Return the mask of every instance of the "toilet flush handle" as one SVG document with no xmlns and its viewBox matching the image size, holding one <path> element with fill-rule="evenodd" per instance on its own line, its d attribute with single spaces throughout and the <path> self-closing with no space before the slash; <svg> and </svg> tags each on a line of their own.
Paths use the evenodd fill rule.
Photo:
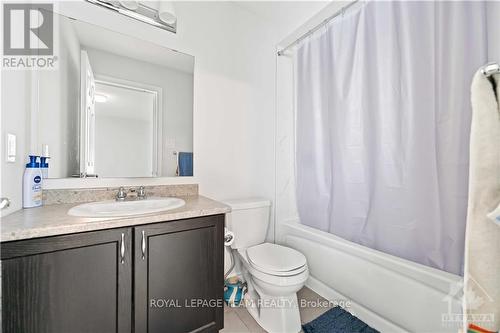
<svg viewBox="0 0 500 333">
<path fill-rule="evenodd" d="M 8 198 L 2 197 L 4 198 L 0 198 L 0 209 L 8 208 L 10 205 L 10 200 Z"/>
</svg>

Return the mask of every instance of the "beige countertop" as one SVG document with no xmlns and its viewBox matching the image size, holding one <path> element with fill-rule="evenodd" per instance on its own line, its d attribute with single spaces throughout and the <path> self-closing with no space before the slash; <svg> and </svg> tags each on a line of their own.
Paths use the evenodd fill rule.
<svg viewBox="0 0 500 333">
<path fill-rule="evenodd" d="M 211 215 L 224 214 L 230 212 L 230 208 L 226 205 L 202 196 L 180 197 L 185 200 L 186 204 L 180 208 L 163 212 L 151 214 L 122 217 L 88 218 L 71 216 L 67 214 L 68 210 L 79 204 L 57 204 L 28 209 L 23 209 L 0 219 L 0 233 L 1 231 L 0 241 L 3 242 L 83 232 L 131 226 Z"/>
</svg>

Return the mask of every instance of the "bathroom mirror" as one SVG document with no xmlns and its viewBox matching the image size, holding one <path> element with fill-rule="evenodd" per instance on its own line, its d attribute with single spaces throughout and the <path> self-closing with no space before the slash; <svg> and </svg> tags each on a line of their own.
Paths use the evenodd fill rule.
<svg viewBox="0 0 500 333">
<path fill-rule="evenodd" d="M 59 22 L 58 35 L 57 68 L 53 70 L 41 70 L 36 72 L 35 109 L 38 126 L 31 138 L 31 149 L 40 155 L 49 154 L 49 178 L 84 177 L 168 177 L 193 175 L 193 83 L 194 57 L 151 43 L 80 21 L 55 14 Z"/>
</svg>

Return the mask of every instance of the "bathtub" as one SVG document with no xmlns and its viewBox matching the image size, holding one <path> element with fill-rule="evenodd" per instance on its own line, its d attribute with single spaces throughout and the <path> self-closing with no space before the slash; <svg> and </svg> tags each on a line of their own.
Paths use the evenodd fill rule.
<svg viewBox="0 0 500 333">
<path fill-rule="evenodd" d="M 435 269 L 374 250 L 345 240 L 331 234 L 302 225 L 295 220 L 279 224 L 279 242 L 300 251 L 306 256 L 310 271 L 310 277 L 306 285 L 320 295 L 330 300 L 350 300 L 349 311 L 357 316 L 371 326 L 382 332 L 456 332 L 461 325 L 460 315 L 463 279 L 459 276 Z"/>
</svg>

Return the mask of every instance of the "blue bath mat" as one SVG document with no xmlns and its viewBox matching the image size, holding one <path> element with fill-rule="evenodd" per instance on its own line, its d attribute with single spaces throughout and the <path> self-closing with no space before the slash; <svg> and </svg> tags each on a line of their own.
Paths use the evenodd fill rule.
<svg viewBox="0 0 500 333">
<path fill-rule="evenodd" d="M 379 333 L 378 331 L 372 328 L 362 321 L 340 307 L 337 306 L 329 310 L 314 320 L 302 326 L 304 333 Z"/>
</svg>

